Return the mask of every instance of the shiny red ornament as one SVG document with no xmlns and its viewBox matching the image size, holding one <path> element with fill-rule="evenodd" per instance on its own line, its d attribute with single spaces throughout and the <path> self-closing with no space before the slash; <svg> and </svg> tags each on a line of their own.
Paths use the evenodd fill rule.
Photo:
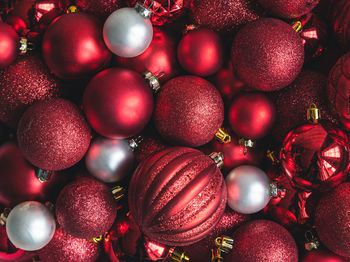
<svg viewBox="0 0 350 262">
<path fill-rule="evenodd" d="M 337 0 L 333 2 L 331 19 L 333 24 L 333 29 L 338 40 L 338 41 L 346 51 L 350 51 L 350 2 L 347 0 Z"/>
<path fill-rule="evenodd" d="M 297 18 L 310 12 L 319 2 L 319 0 L 291 0 L 287 1 L 271 0 L 258 0 L 261 5 L 269 12 L 272 14 L 282 18 Z"/>
<path fill-rule="evenodd" d="M 92 178 L 79 178 L 78 180 L 71 183 L 64 187 L 57 199 L 56 206 L 56 216 L 58 222 L 66 232 L 73 236 L 78 238 L 91 239 L 102 235 L 108 231 L 113 224 L 116 217 L 117 207 L 116 202 L 112 194 L 111 189 L 104 184 Z"/>
<path fill-rule="evenodd" d="M 156 99 L 154 118 L 155 125 L 157 130 L 166 141 L 173 144 L 177 144 L 186 145 L 194 147 L 203 145 L 210 141 L 221 126 L 224 118 L 224 108 L 222 98 L 216 88 L 209 82 L 197 76 L 179 76 L 168 81 L 161 89 Z"/>
<path fill-rule="evenodd" d="M 149 157 L 138 166 L 130 182 L 128 195 L 129 201 L 129 206 L 131 213 L 142 232 L 153 240 L 164 244 L 182 246 L 192 244 L 206 237 L 219 221 L 225 209 L 227 197 L 225 182 L 220 171 L 212 159 L 197 150 L 191 148 L 177 147 L 172 147 Z"/>
<path fill-rule="evenodd" d="M 327 121 L 321 121 L 317 124 L 309 123 L 305 124 L 289 132 L 283 143 L 280 155 L 280 160 L 286 175 L 292 182 L 295 187 L 308 191 L 317 190 L 324 191 L 329 190 L 345 180 L 350 169 L 349 141 L 346 133 L 334 125 Z"/>
<path fill-rule="evenodd" d="M 19 52 L 19 38 L 15 30 L 9 25 L 0 21 L 0 69 L 8 66 L 14 62 Z"/>
<path fill-rule="evenodd" d="M 32 16 L 33 12 L 33 7 L 35 3 L 36 0 L 18 0 L 12 1 L 14 0 L 9 0 L 9 5 L 11 8 L 11 14 L 20 18 L 25 22 L 28 27 L 32 25 L 34 21 L 33 20 L 34 17 Z"/>
<path fill-rule="evenodd" d="M 250 23 L 242 28 L 235 37 L 232 46 L 232 60 L 233 66 L 238 76 L 252 88 L 262 91 L 272 91 L 280 89 L 290 84 L 297 76 L 300 72 L 302 68 L 304 60 L 304 49 L 301 38 L 293 29 L 290 25 L 280 20 L 271 18 L 263 18 Z"/>
<path fill-rule="evenodd" d="M 328 249 L 341 256 L 350 257 L 350 230 L 349 226 L 350 216 L 350 183 L 343 183 L 332 191 L 322 197 L 317 206 L 315 214 L 315 219 L 314 223 L 319 237 L 322 242 Z"/>
<path fill-rule="evenodd" d="M 233 234 L 232 237 L 234 241 L 233 248 L 231 252 L 225 256 L 225 262 L 246 262 L 269 261 L 298 262 L 298 250 L 295 242 L 292 236 L 285 228 L 274 222 L 267 220 L 255 220 L 245 224 L 237 229 Z"/>
<path fill-rule="evenodd" d="M 72 166 L 82 159 L 88 148 L 91 140 L 90 129 L 81 112 L 75 105 L 67 100 L 61 99 L 52 99 L 37 103 L 28 108 L 22 116 L 18 125 L 17 136 L 19 146 L 25 158 L 34 165 L 45 170 L 61 170 Z"/>
<path fill-rule="evenodd" d="M 27 26 L 24 21 L 20 18 L 16 16 L 10 15 L 5 19 L 6 24 L 10 25 L 16 32 L 16 33 L 20 35 L 20 34 L 25 33 L 26 29 L 27 31 Z M 17 54 L 19 50 L 17 48 L 16 50 L 16 54 Z M 18 40 L 17 45 L 19 45 L 19 37 Z M 17 35 L 16 37 L 18 37 Z"/>
<path fill-rule="evenodd" d="M 319 250 L 314 250 L 310 252 L 309 252 L 304 256 L 301 258 L 301 262 L 345 262 L 349 261 L 349 260 L 343 257 L 337 255 L 325 249 L 317 249 Z"/>
<path fill-rule="evenodd" d="M 83 13 L 72 13 L 64 15 L 57 19 L 46 29 L 42 44 L 42 49 L 43 57 L 47 65 L 54 74 L 59 77 L 65 79 L 73 79 L 86 77 L 90 76 L 103 69 L 109 62 L 111 58 L 111 54 L 105 45 L 102 36 L 102 25 L 94 16 Z"/>
<path fill-rule="evenodd" d="M 84 92 L 83 103 L 84 111 L 90 124 L 95 131 L 104 136 L 111 138 L 119 139 L 133 136 L 141 132 L 149 121 L 151 117 L 153 109 L 153 95 L 150 88 L 140 74 L 128 69 L 116 68 L 110 68 L 99 73 L 90 81 Z"/>
</svg>

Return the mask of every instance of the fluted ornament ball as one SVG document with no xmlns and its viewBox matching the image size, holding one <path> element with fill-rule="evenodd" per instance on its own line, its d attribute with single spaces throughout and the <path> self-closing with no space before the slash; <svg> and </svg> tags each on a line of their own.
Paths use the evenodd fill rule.
<svg viewBox="0 0 350 262">
<path fill-rule="evenodd" d="M 39 250 L 49 243 L 53 236 L 55 232 L 56 224 L 55 219 L 53 215 L 47 207 L 40 203 L 35 201 L 28 201 L 20 204 L 13 208 L 9 214 L 6 224 L 6 230 L 9 240 L 17 247 L 24 250 L 29 251 Z"/>
<path fill-rule="evenodd" d="M 301 16 L 310 12 L 319 2 L 319 0 L 291 0 L 287 1 L 275 0 L 259 0 L 258 2 L 270 13 L 279 17 L 284 18 L 297 18 Z"/>
<path fill-rule="evenodd" d="M 9 25 L 0 21 L 0 68 L 2 68 L 6 67 L 15 61 L 16 58 L 19 51 L 18 49 L 19 47 L 19 38 L 15 30 Z"/>
</svg>

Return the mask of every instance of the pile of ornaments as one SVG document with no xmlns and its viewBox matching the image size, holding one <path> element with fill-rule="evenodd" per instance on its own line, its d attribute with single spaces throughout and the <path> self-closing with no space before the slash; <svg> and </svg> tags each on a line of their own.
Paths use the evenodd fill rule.
<svg viewBox="0 0 350 262">
<path fill-rule="evenodd" d="M 0 261 L 85 262 L 189 261 L 202 262 L 298 262 L 350 262 L 350 141 L 350 0 L 156 0 L 139 2 L 132 0 L 4 0 L 0 5 Z"/>
</svg>

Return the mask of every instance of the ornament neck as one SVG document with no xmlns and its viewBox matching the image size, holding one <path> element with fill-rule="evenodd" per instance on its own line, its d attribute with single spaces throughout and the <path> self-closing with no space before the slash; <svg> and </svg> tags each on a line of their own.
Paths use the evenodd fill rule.
<svg viewBox="0 0 350 262">
<path fill-rule="evenodd" d="M 35 45 L 27 40 L 27 38 L 22 37 L 20 38 L 19 53 L 20 55 L 24 55 L 25 54 L 29 51 L 31 51 L 35 49 Z"/>
<path fill-rule="evenodd" d="M 36 175 L 40 182 L 44 182 L 48 181 L 51 177 L 53 172 L 51 171 L 40 169 L 39 168 Z"/>
<path fill-rule="evenodd" d="M 124 188 L 120 186 L 116 186 L 112 188 L 112 192 L 114 199 L 118 201 L 119 200 L 125 196 L 125 188 Z"/>
<path fill-rule="evenodd" d="M 66 12 L 67 13 L 74 13 L 79 12 L 79 10 L 77 6 L 73 5 L 72 5 L 70 6 L 69 6 Z"/>
<path fill-rule="evenodd" d="M 155 76 L 154 74 L 149 71 L 148 70 L 144 72 L 143 71 L 142 75 L 144 79 L 145 79 L 149 86 L 155 94 L 156 93 L 160 90 L 160 84 L 158 79 L 160 79 L 163 75 L 164 77 L 164 73 L 160 73 Z"/>
<path fill-rule="evenodd" d="M 278 185 L 276 181 L 272 181 L 270 184 L 269 189 L 270 197 L 273 198 L 284 198 L 286 191 L 287 190 L 278 188 Z"/>
<path fill-rule="evenodd" d="M 145 6 L 138 3 L 136 3 L 135 8 L 138 14 L 140 14 L 143 18 L 148 19 L 150 18 L 152 14 L 152 10 L 148 9 L 149 8 Z M 149 6 L 150 8 L 153 4 L 153 0 L 152 2 Z"/>
<path fill-rule="evenodd" d="M 142 136 L 139 136 L 135 137 L 129 140 L 128 143 L 129 141 L 129 146 L 132 152 L 133 150 L 133 153 L 140 144 L 143 140 L 143 137 Z"/>
<path fill-rule="evenodd" d="M 268 149 L 266 153 L 267 158 L 270 159 L 271 163 L 273 164 L 271 165 L 275 165 L 279 164 L 280 161 L 279 160 L 276 156 L 275 153 L 276 152 Z"/>
<path fill-rule="evenodd" d="M 226 131 L 221 128 L 218 128 L 220 129 L 216 132 L 215 136 L 220 143 L 230 143 L 231 141 L 231 137 Z"/>
<path fill-rule="evenodd" d="M 244 146 L 244 155 L 246 155 L 248 148 L 253 148 L 255 146 L 255 142 L 249 139 L 241 138 L 240 138 L 238 142 L 238 144 Z"/>
<path fill-rule="evenodd" d="M 233 248 L 234 240 L 231 238 L 227 236 L 220 236 L 222 237 L 217 237 L 214 242 L 215 242 L 215 246 L 220 249 L 223 253 L 230 253 Z"/>
<path fill-rule="evenodd" d="M 314 123 L 318 123 L 318 121 L 321 117 L 321 116 L 320 112 L 315 103 L 314 104 L 313 102 L 307 110 L 307 120 L 308 120 Z"/>
<path fill-rule="evenodd" d="M 212 248 L 211 251 L 211 261 L 214 262 L 223 262 L 224 260 L 223 255 L 222 257 L 222 253 L 220 249 L 221 248 Z"/>
<path fill-rule="evenodd" d="M 190 258 L 186 256 L 186 254 L 180 248 L 176 247 L 177 248 L 171 248 L 169 251 L 169 256 L 173 261 L 180 262 L 185 262 L 190 261 Z"/>
<path fill-rule="evenodd" d="M 209 157 L 214 161 L 218 168 L 221 168 L 223 165 L 224 161 L 224 157 L 222 152 L 213 152 L 209 154 Z"/>
<path fill-rule="evenodd" d="M 306 241 L 305 245 L 305 249 L 308 251 L 310 251 L 318 249 L 320 245 L 319 239 L 317 238 L 311 230 L 307 231 L 306 231 L 304 236 L 305 236 Z"/>
<path fill-rule="evenodd" d="M 296 31 L 294 32 L 301 33 L 302 29 L 302 25 L 301 21 L 297 21 L 293 23 L 292 26 L 292 28 Z"/>
<path fill-rule="evenodd" d="M 5 208 L 3 212 L 0 215 L 0 224 L 1 226 L 5 226 L 7 221 L 7 218 L 11 210 L 9 208 Z"/>
</svg>

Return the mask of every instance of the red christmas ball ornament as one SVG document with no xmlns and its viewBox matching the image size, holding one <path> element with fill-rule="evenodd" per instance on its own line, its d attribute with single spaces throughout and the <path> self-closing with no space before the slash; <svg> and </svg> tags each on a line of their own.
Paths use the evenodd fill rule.
<svg viewBox="0 0 350 262">
<path fill-rule="evenodd" d="M 245 262 L 270 261 L 298 262 L 298 250 L 295 242 L 292 236 L 285 228 L 274 222 L 267 220 L 255 220 L 245 224 L 237 229 L 232 236 L 234 240 L 233 249 L 224 259 L 225 262 L 232 262 L 236 261 Z"/>
<path fill-rule="evenodd" d="M 280 89 L 290 84 L 297 76 L 300 72 L 302 68 L 304 60 L 304 49 L 301 38 L 293 29 L 290 25 L 280 20 L 271 18 L 262 18 L 244 26 L 235 37 L 232 46 L 232 60 L 233 66 L 240 78 L 252 88 L 262 91 L 272 91 Z"/>
<path fill-rule="evenodd" d="M 15 30 L 9 25 L 0 21 L 0 68 L 4 68 L 8 66 L 14 62 L 18 54 L 19 50 L 19 38 Z"/>
<path fill-rule="evenodd" d="M 244 93 L 233 100 L 230 107 L 229 112 L 229 122 L 232 129 L 238 136 L 249 139 L 259 139 L 265 136 L 269 132 L 273 125 L 275 120 L 276 111 L 275 107 L 273 103 L 268 97 L 261 93 Z"/>
<path fill-rule="evenodd" d="M 167 32 L 156 27 L 153 27 L 153 38 L 148 48 L 140 55 L 132 58 L 128 58 L 116 56 L 114 56 L 114 60 L 117 65 L 123 67 L 128 68 L 137 72 L 142 73 L 148 70 L 155 75 L 162 74 L 162 77 L 159 78 L 159 81 L 163 82 L 169 80 L 177 74 L 179 70 L 176 60 L 176 43 L 172 36 Z"/>
<path fill-rule="evenodd" d="M 11 6 L 11 10 L 10 14 L 16 16 L 20 18 L 25 22 L 28 27 L 32 25 L 34 21 L 33 20 L 34 17 L 32 15 L 33 7 L 36 1 L 37 0 L 15 0 L 17 1 L 8 0 L 10 8 Z"/>
<path fill-rule="evenodd" d="M 177 48 L 177 57 L 179 62 L 183 69 L 192 74 L 204 77 L 211 75 L 215 73 L 222 67 L 224 59 L 224 49 L 222 41 L 219 35 L 213 31 L 206 28 L 201 28 L 190 31 L 184 35 L 180 41 Z"/>
<path fill-rule="evenodd" d="M 332 7 L 332 13 L 331 18 L 333 25 L 333 29 L 338 40 L 338 41 L 346 51 L 350 50 L 350 2 L 347 0 L 338 0 L 332 2 L 333 6 Z"/>
<path fill-rule="evenodd" d="M 72 166 L 82 159 L 86 152 L 89 146 L 91 137 L 90 133 L 90 129 L 79 109 L 72 103 L 67 100 L 61 99 L 50 99 L 52 100 L 42 101 L 37 103 L 28 108 L 22 116 L 18 125 L 17 136 L 19 146 L 25 158 L 34 165 L 45 170 L 61 170 Z"/>
<path fill-rule="evenodd" d="M 350 211 L 350 183 L 343 183 L 332 191 L 322 197 L 316 208 L 314 224 L 319 237 L 322 242 L 328 249 L 341 256 L 350 257 L 350 230 L 349 226 L 350 216 L 349 209 Z"/>
<path fill-rule="evenodd" d="M 56 204 L 56 211 L 57 221 L 68 234 L 78 238 L 91 239 L 102 235 L 110 229 L 113 224 L 116 217 L 117 207 L 111 191 L 106 185 L 92 178 L 79 178 L 78 180 L 65 186 L 59 195 Z"/>
<path fill-rule="evenodd" d="M 6 24 L 10 25 L 19 35 L 23 33 L 27 28 L 27 26 L 24 21 L 20 18 L 16 16 L 10 15 L 6 18 Z M 17 49 L 15 50 L 17 51 L 16 54 L 17 54 L 19 50 Z M 17 45 L 19 45 L 19 43 L 18 41 Z M 19 42 L 19 38 L 18 40 Z"/>
<path fill-rule="evenodd" d="M 219 221 L 225 209 L 227 197 L 225 182 L 220 171 L 212 159 L 201 152 L 192 148 L 172 147 L 149 157 L 138 166 L 133 176 L 129 186 L 129 205 L 131 213 L 142 232 L 153 240 L 164 244 L 171 245 L 182 246 L 192 244 L 206 237 Z"/>
<path fill-rule="evenodd" d="M 333 253 L 328 250 L 324 249 L 317 249 L 319 250 L 314 250 L 310 252 L 307 253 L 301 260 L 301 262 L 345 262 L 349 260 L 345 258 L 337 255 Z"/>
<path fill-rule="evenodd" d="M 59 77 L 65 79 L 73 79 L 86 77 L 90 76 L 103 69 L 109 62 L 111 58 L 111 54 L 105 45 L 102 36 L 102 26 L 98 20 L 93 16 L 85 13 L 71 13 L 64 15 L 57 19 L 46 29 L 42 44 L 42 49 L 43 57 L 47 65 L 54 74 Z"/>
<path fill-rule="evenodd" d="M 310 12 L 319 2 L 319 0 L 292 0 L 288 1 L 270 0 L 258 0 L 261 5 L 268 11 L 272 14 L 282 18 L 297 18 L 301 16 Z"/>
<path fill-rule="evenodd" d="M 157 96 L 154 115 L 154 120 L 157 131 L 170 143 L 177 144 L 186 145 L 194 147 L 203 145 L 210 141 L 221 126 L 224 118 L 224 108 L 222 98 L 216 88 L 209 82 L 197 76 L 181 76 L 172 79 L 165 84 Z"/>
<path fill-rule="evenodd" d="M 138 163 L 142 161 L 147 158 L 150 154 L 156 153 L 167 148 L 168 146 L 162 141 L 158 138 L 154 136 L 142 136 L 142 140 L 140 144 L 139 144 L 134 152 L 135 158 Z"/>
<path fill-rule="evenodd" d="M 112 68 L 103 71 L 96 75 L 89 83 L 85 90 L 83 100 L 83 105 L 86 116 L 93 129 L 100 134 L 109 138 L 120 139 L 139 134 L 149 121 L 151 117 L 153 109 L 153 95 L 150 88 L 140 74 L 128 69 L 116 68 Z"/>
</svg>

